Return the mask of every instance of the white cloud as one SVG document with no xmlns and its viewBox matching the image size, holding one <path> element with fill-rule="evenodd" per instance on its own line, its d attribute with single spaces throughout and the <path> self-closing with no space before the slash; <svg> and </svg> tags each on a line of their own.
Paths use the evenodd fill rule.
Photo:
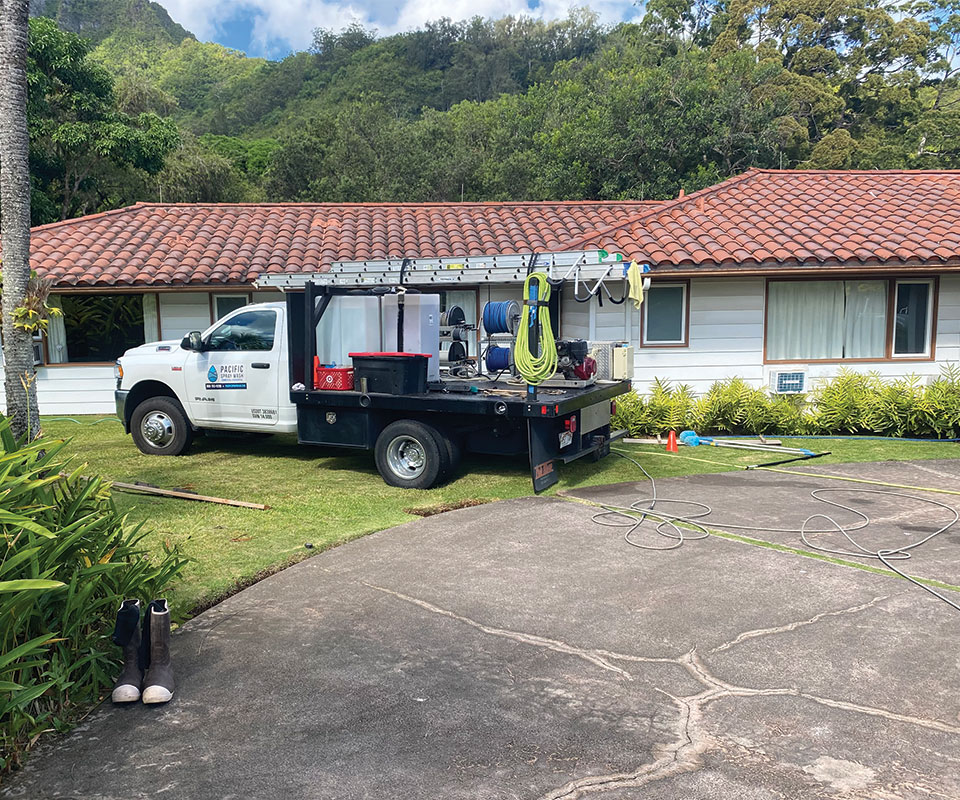
<svg viewBox="0 0 960 800">
<path fill-rule="evenodd" d="M 368 0 L 362 6 L 356 2 L 329 2 L 323 0 L 159 0 L 174 19 L 202 40 L 217 40 L 225 24 L 237 19 L 249 19 L 252 23 L 250 54 L 279 57 L 290 51 L 306 49 L 311 43 L 313 29 L 320 27 L 338 30 L 356 21 L 385 35 L 422 26 L 426 22 L 444 17 L 460 20 L 478 16 L 493 18 L 521 14 L 548 19 L 563 18 L 578 3 L 567 0 L 540 0 L 535 8 L 530 8 L 526 0 L 405 0 L 399 5 L 389 0 Z M 640 9 L 630 0 L 595 0 L 589 4 L 599 15 L 602 22 L 612 23 L 637 17 Z"/>
<path fill-rule="evenodd" d="M 217 32 L 217 22 L 226 20 L 230 18 L 239 4 L 234 0 L 207 0 L 207 2 L 196 2 L 196 0 L 159 0 L 160 4 L 166 9 L 174 21 L 180 24 L 201 40 L 212 40 Z"/>
<path fill-rule="evenodd" d="M 288 51 L 306 49 L 313 41 L 312 31 L 318 27 L 339 30 L 357 21 L 368 27 L 377 27 L 363 8 L 350 4 L 320 2 L 316 0 L 269 0 L 269 2 L 250 3 L 255 6 L 253 33 L 251 38 L 254 49 L 272 56 L 285 55 Z"/>
</svg>

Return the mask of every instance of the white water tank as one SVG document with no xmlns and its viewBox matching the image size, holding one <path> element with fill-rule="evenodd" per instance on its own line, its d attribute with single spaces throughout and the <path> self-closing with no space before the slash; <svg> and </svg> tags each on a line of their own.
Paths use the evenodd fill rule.
<svg viewBox="0 0 960 800">
<path fill-rule="evenodd" d="M 349 356 L 350 352 L 375 352 L 381 350 L 380 299 L 374 296 L 350 296 L 334 295 L 317 328 L 317 354 L 321 365 L 350 366 L 352 362 Z"/>
<path fill-rule="evenodd" d="M 440 311 L 440 297 L 436 294 L 407 293 L 403 295 L 404 305 L 403 348 L 397 346 L 399 294 L 384 295 L 382 299 L 382 312 L 383 352 L 393 352 L 421 353 L 429 355 L 427 380 L 433 382 L 439 381 L 440 351 L 439 323 Z"/>
</svg>

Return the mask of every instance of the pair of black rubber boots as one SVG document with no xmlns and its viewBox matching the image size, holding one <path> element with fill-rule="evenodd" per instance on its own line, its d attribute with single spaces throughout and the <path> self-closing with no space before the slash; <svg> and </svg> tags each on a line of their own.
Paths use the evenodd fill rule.
<svg viewBox="0 0 960 800">
<path fill-rule="evenodd" d="M 112 691 L 112 702 L 117 703 L 129 703 L 141 700 L 146 704 L 166 703 L 173 697 L 174 683 L 170 654 L 170 612 L 165 599 L 157 599 L 149 604 L 141 622 L 140 600 L 132 599 L 123 601 L 117 615 L 116 625 L 112 638 L 113 642 L 123 649 L 123 669 Z"/>
</svg>

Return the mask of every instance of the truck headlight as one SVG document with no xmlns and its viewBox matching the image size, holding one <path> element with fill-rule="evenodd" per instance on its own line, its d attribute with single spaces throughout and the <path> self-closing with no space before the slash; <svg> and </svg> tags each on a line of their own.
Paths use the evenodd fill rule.
<svg viewBox="0 0 960 800">
<path fill-rule="evenodd" d="M 114 365 L 114 376 L 116 380 L 118 389 L 123 377 L 123 368 L 121 363 L 118 359 Z"/>
</svg>

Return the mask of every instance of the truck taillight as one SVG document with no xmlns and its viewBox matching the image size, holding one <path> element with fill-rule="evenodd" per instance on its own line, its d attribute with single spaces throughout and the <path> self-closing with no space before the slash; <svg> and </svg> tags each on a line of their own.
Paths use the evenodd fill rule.
<svg viewBox="0 0 960 800">
<path fill-rule="evenodd" d="M 612 417 L 616 414 L 617 408 L 616 400 L 611 400 L 610 405 L 610 413 Z"/>
</svg>

